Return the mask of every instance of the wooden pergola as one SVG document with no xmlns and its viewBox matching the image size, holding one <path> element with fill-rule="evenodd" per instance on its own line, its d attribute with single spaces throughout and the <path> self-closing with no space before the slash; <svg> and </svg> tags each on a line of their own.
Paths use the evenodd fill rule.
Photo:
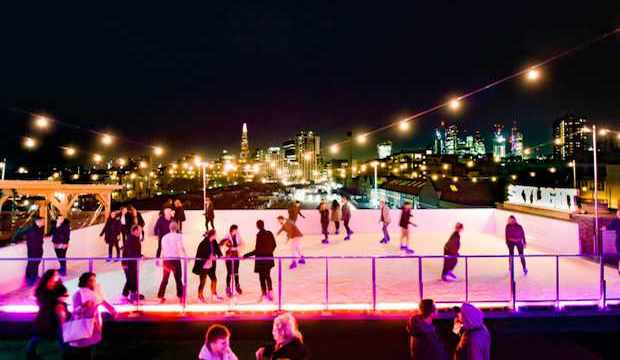
<svg viewBox="0 0 620 360">
<path fill-rule="evenodd" d="M 48 214 L 48 205 L 52 205 L 64 216 L 68 216 L 72 206 L 79 196 L 86 195 L 94 195 L 101 202 L 106 219 L 111 211 L 111 196 L 113 191 L 122 189 L 121 185 L 80 184 L 64 184 L 59 181 L 19 180 L 4 180 L 0 182 L 0 208 L 13 193 L 30 196 L 40 196 L 44 198 L 39 207 L 41 217 L 47 218 Z"/>
</svg>

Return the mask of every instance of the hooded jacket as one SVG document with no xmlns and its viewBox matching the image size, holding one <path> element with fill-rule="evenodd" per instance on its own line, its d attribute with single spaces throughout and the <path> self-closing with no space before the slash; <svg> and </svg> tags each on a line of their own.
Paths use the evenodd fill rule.
<svg viewBox="0 0 620 360">
<path fill-rule="evenodd" d="M 465 302 L 461 308 L 461 313 L 463 321 L 463 331 L 455 353 L 455 360 L 490 360 L 490 342 L 491 344 L 490 334 L 483 322 L 484 316 L 481 310 Z"/>
<path fill-rule="evenodd" d="M 448 356 L 446 351 L 437 334 L 434 325 L 426 322 L 421 315 L 416 315 L 411 318 L 407 327 L 410 337 L 410 341 L 411 359 L 418 360 L 447 360 Z"/>
</svg>

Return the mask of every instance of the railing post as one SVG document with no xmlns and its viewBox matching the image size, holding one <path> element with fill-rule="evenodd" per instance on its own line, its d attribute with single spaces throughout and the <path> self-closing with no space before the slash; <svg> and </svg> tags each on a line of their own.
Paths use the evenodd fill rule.
<svg viewBox="0 0 620 360">
<path fill-rule="evenodd" d="M 469 303 L 469 291 L 468 272 L 468 261 L 469 257 L 466 256 L 465 259 L 465 302 L 468 303 Z"/>
<path fill-rule="evenodd" d="M 419 289 L 420 303 L 424 298 L 423 280 L 422 265 L 422 257 L 418 256 L 418 273 Z"/>
<path fill-rule="evenodd" d="M 136 295 L 135 293 L 136 299 L 136 312 L 139 312 L 140 310 L 140 273 L 141 263 L 140 258 L 135 258 L 136 264 Z M 132 275 L 131 273 L 130 276 Z"/>
<path fill-rule="evenodd" d="M 328 258 L 326 255 L 325 260 L 325 301 L 325 310 L 329 310 L 329 267 Z"/>
<path fill-rule="evenodd" d="M 559 273 L 559 257 L 560 256 L 556 255 L 556 283 L 555 281 L 556 289 L 555 288 L 556 296 L 556 302 L 555 306 L 556 310 L 560 310 L 560 292 Z"/>
<path fill-rule="evenodd" d="M 282 258 L 278 258 L 278 311 L 282 311 Z"/>
<path fill-rule="evenodd" d="M 373 312 L 376 312 L 377 299 L 376 286 L 376 259 L 373 255 L 372 259 L 372 263 L 371 261 L 372 267 L 371 266 L 372 271 L 372 308 Z"/>
<path fill-rule="evenodd" d="M 182 302 L 183 312 L 187 311 L 186 310 L 187 302 L 187 295 L 188 275 L 188 258 L 184 256 L 183 261 L 183 291 Z"/>
<path fill-rule="evenodd" d="M 45 273 L 46 269 L 46 261 L 43 257 L 43 259 L 41 259 L 41 273 Z"/>
<path fill-rule="evenodd" d="M 89 259 L 89 265 L 88 263 L 89 268 L 89 272 L 92 273 L 94 272 L 94 268 L 93 259 L 92 257 L 90 258 Z"/>
<path fill-rule="evenodd" d="M 511 307 L 514 312 L 516 309 L 516 286 L 514 272 L 514 256 L 507 255 L 509 256 L 509 261 L 510 283 L 511 306 Z"/>
</svg>

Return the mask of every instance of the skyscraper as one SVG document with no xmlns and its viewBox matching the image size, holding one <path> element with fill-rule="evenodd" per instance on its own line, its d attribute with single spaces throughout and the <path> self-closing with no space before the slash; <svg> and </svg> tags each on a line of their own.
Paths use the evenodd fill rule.
<svg viewBox="0 0 620 360">
<path fill-rule="evenodd" d="M 320 137 L 312 131 L 300 131 L 295 138 L 297 160 L 299 167 L 301 179 L 305 181 L 317 180 L 320 176 L 319 167 L 319 163 L 321 158 L 320 143 Z"/>
<path fill-rule="evenodd" d="M 485 155 L 486 153 L 486 149 L 484 141 L 481 135 L 480 130 L 476 130 L 475 132 L 474 139 L 474 153 L 477 155 Z"/>
<path fill-rule="evenodd" d="M 449 155 L 454 155 L 457 153 L 458 145 L 458 128 L 456 124 L 453 124 L 448 127 L 446 132 L 446 136 L 445 153 Z"/>
<path fill-rule="evenodd" d="M 571 160 L 582 157 L 586 154 L 591 143 L 590 138 L 590 133 L 584 130 L 588 123 L 587 119 L 570 114 L 568 114 L 563 117 L 555 121 L 553 125 L 553 132 L 554 142 L 553 155 L 555 160 Z"/>
<path fill-rule="evenodd" d="M 250 154 L 248 138 L 248 134 L 247 125 L 246 123 L 243 123 L 241 141 L 241 148 L 240 155 L 239 159 L 241 163 L 247 162 L 249 160 Z"/>
<path fill-rule="evenodd" d="M 506 155 L 506 139 L 503 134 L 504 125 L 499 124 L 494 125 L 493 148 L 493 154 L 494 158 L 499 159 L 503 159 Z"/>
<path fill-rule="evenodd" d="M 433 148 L 433 153 L 439 155 L 446 154 L 446 131 L 445 122 L 442 121 L 440 127 L 435 129 L 434 135 Z"/>
<path fill-rule="evenodd" d="M 509 139 L 511 156 L 515 156 L 522 157 L 524 156 L 523 149 L 524 151 L 523 138 L 523 133 L 518 129 L 515 121 L 511 130 L 511 134 Z"/>
<path fill-rule="evenodd" d="M 380 159 L 384 159 L 392 155 L 392 142 L 390 140 L 377 144 L 377 148 L 378 158 Z"/>
</svg>

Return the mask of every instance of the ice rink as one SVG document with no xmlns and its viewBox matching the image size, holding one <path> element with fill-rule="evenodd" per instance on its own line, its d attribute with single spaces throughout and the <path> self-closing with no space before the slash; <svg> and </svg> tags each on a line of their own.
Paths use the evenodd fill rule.
<svg viewBox="0 0 620 360">
<path fill-rule="evenodd" d="M 424 256 L 440 256 L 451 231 L 453 217 L 430 221 L 423 216 L 417 216 L 420 226 L 412 229 L 412 247 L 417 253 L 407 258 L 399 249 L 400 232 L 396 223 L 391 224 L 392 241 L 386 245 L 379 244 L 381 233 L 374 214 L 363 217 L 359 215 L 351 224 L 355 232 L 350 241 L 343 241 L 343 234 L 330 236 L 330 245 L 321 244 L 321 235 L 307 234 L 302 241 L 307 264 L 290 271 L 288 267 L 290 260 L 282 259 L 281 284 L 278 280 L 280 271 L 277 260 L 273 272 L 275 303 L 256 306 L 260 293 L 258 277 L 253 271 L 254 261 L 250 259 L 241 262 L 240 279 L 243 295 L 214 304 L 198 305 L 197 293 L 198 279 L 191 271 L 187 274 L 188 282 L 187 297 L 188 310 L 205 311 L 229 310 L 231 306 L 238 310 L 277 309 L 279 289 L 281 285 L 281 305 L 285 309 L 325 309 L 327 302 L 330 309 L 361 310 L 371 309 L 373 302 L 373 260 L 376 291 L 375 298 L 377 309 L 406 309 L 418 302 L 421 296 L 443 302 L 479 302 L 510 303 L 510 280 L 507 258 L 480 257 L 460 258 L 456 269 L 457 281 L 446 283 L 439 278 L 443 261 L 441 257 L 424 258 Z M 584 258 L 573 257 L 537 256 L 554 253 L 544 246 L 538 246 L 532 240 L 526 251 L 526 255 L 537 255 L 527 259 L 529 271 L 527 277 L 522 273 L 520 263 L 515 261 L 516 301 L 554 301 L 557 294 L 561 300 L 597 300 L 599 296 L 599 264 Z M 469 256 L 507 255 L 507 249 L 503 239 L 497 236 L 496 225 L 488 220 L 481 220 L 479 213 L 469 213 L 473 220 L 470 227 L 466 221 L 461 240 L 461 255 Z M 140 292 L 147 297 L 141 304 L 146 309 L 158 309 L 156 294 L 162 275 L 162 270 L 151 257 L 155 255 L 157 240 L 148 229 L 154 223 L 155 214 L 148 214 L 147 237 L 143 244 L 144 260 L 140 263 Z M 125 279 L 119 262 L 92 261 L 92 266 L 107 296 L 114 304 L 121 304 L 121 292 Z M 216 223 L 220 238 L 231 223 L 239 223 L 246 246 L 242 252 L 253 250 L 255 230 L 250 224 L 266 214 L 249 211 L 241 218 L 232 214 Z M 194 256 L 204 227 L 200 212 L 194 212 L 184 227 L 184 242 L 189 256 Z M 72 237 L 72 242 L 82 241 L 96 244 L 87 247 L 86 253 L 77 250 L 68 256 L 106 256 L 107 250 L 97 233 L 100 226 L 94 226 L 91 232 Z M 34 303 L 30 290 L 22 287 L 0 295 L 0 306 Z M 71 292 L 75 291 L 79 274 L 89 268 L 89 260 L 69 261 L 69 274 L 64 280 Z M 620 278 L 615 268 L 606 267 L 607 298 L 620 298 Z M 174 281 L 171 277 L 166 294 L 167 304 L 159 309 L 178 309 Z M 225 267 L 223 261 L 217 261 L 218 293 L 225 295 Z M 277 240 L 276 256 L 290 256 L 290 251 L 283 233 Z M 299 221 L 302 230 L 318 226 L 313 215 Z M 276 231 L 275 212 L 269 212 L 268 230 Z M 58 267 L 57 261 L 46 261 L 45 267 Z M 13 262 L 13 267 L 17 272 L 22 263 Z M 45 256 L 53 256 L 47 243 Z M 560 272 L 556 284 L 556 264 Z M 193 264 L 191 259 L 187 264 L 190 271 Z"/>
</svg>

